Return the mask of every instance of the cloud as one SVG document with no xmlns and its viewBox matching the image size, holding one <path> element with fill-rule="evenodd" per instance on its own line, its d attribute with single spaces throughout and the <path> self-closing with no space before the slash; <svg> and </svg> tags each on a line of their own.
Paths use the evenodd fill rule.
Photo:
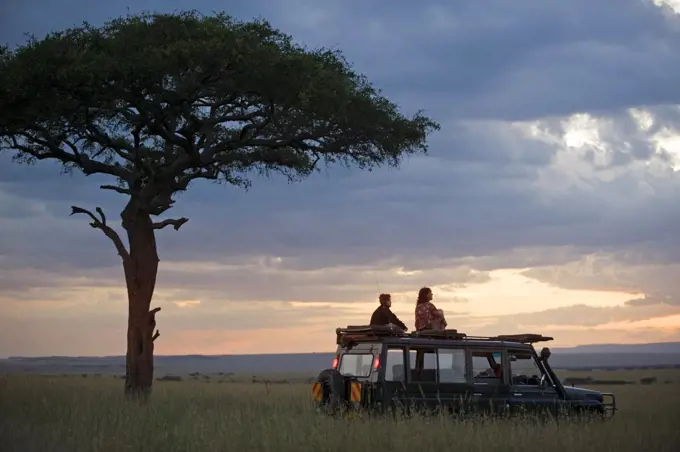
<svg viewBox="0 0 680 452">
<path fill-rule="evenodd" d="M 516 120 L 568 115 L 576 112 L 620 110 L 633 105 L 650 105 L 680 102 L 680 91 L 674 76 L 680 67 L 680 56 L 673 50 L 677 37 L 677 19 L 649 1 L 621 0 L 614 9 L 606 3 L 576 0 L 566 3 L 555 0 L 542 2 L 493 0 L 469 5 L 443 4 L 434 0 L 421 3 L 385 0 L 335 2 L 328 0 L 268 1 L 232 2 L 227 12 L 242 18 L 264 17 L 299 40 L 311 46 L 340 47 L 355 65 L 383 87 L 385 92 L 414 108 L 424 105 L 440 117 Z M 62 4 L 47 4 L 34 0 L 9 5 L 0 40 L 14 44 L 24 40 L 23 32 L 32 31 L 40 35 L 52 29 L 74 25 L 86 19 L 96 24 L 127 12 L 117 4 L 95 5 L 83 0 L 70 0 L 67 15 Z M 197 2 L 141 0 L 129 9 L 133 13 L 145 10 L 170 11 L 180 8 L 195 8 L 207 13 L 225 8 L 223 4 L 215 0 Z"/>
<path fill-rule="evenodd" d="M 648 306 L 669 305 L 673 305 L 673 299 L 669 296 L 661 298 L 654 298 L 649 296 L 645 296 L 645 297 L 628 300 L 625 304 L 628 306 L 635 306 L 633 307 L 642 306 Z"/>
<path fill-rule="evenodd" d="M 677 281 L 676 276 L 680 270 L 680 264 L 634 262 L 627 263 L 625 255 L 619 256 L 591 254 L 569 264 L 558 266 L 548 266 L 530 269 L 525 271 L 523 275 L 567 289 L 579 289 L 605 291 L 634 292 L 641 292 L 647 294 L 645 298 L 628 302 L 632 306 L 642 306 L 656 304 L 674 305 L 680 307 L 680 285 Z"/>
<path fill-rule="evenodd" d="M 473 5 L 444 5 L 435 1 L 417 5 L 405 2 L 391 2 L 388 13 L 383 2 L 357 2 L 350 7 L 336 5 L 330 10 L 327 2 L 300 2 L 316 13 L 313 20 L 288 7 L 280 23 L 303 29 L 303 36 L 337 44 L 350 51 L 361 46 L 363 52 L 351 53 L 353 60 L 386 84 L 386 89 L 405 95 L 411 103 L 422 98 L 423 92 L 428 94 L 428 105 L 436 105 L 436 112 L 451 112 L 458 118 L 492 118 L 512 120 L 565 115 L 581 111 L 616 110 L 634 104 L 678 102 L 678 87 L 671 79 L 679 60 L 672 50 L 677 22 L 650 3 L 635 0 L 619 2 L 615 11 L 603 3 L 595 4 L 581 0 L 566 3 L 555 1 L 541 2 L 527 1 L 507 2 L 500 0 Z M 647 70 L 663 62 L 664 70 Z M 344 33 L 352 24 L 353 34 Z"/>
<path fill-rule="evenodd" d="M 674 225 L 680 220 L 680 207 L 675 201 L 680 173 L 674 172 L 656 134 L 620 125 L 628 121 L 630 114 L 593 119 L 599 140 L 569 146 L 569 124 L 577 121 L 573 118 L 557 122 L 458 124 L 459 134 L 448 137 L 449 149 L 460 150 L 461 161 L 440 142 L 430 156 L 409 159 L 399 171 L 352 172 L 336 169 L 329 170 L 330 175 L 318 174 L 303 183 L 287 185 L 280 180 L 258 180 L 251 191 L 200 183 L 178 200 L 177 214 L 192 218 L 180 232 L 162 231 L 158 235 L 161 260 L 214 261 L 252 256 L 277 256 L 308 269 L 332 266 L 362 266 L 390 260 L 394 266 L 417 271 L 431 268 L 448 259 L 509 254 L 517 248 L 575 247 L 583 251 L 610 250 L 646 244 L 652 252 L 669 252 L 677 242 Z M 102 204 L 113 220 L 123 201 L 103 193 L 100 202 L 88 199 L 101 181 L 80 178 L 76 184 L 83 194 L 60 200 L 42 199 L 40 192 L 53 193 L 55 186 L 44 180 L 39 193 L 35 183 L 2 184 L 7 196 L 18 196 L 35 203 L 42 203 L 42 218 L 26 221 L 7 217 L 0 226 L 4 233 L 28 238 L 29 242 L 20 244 L 25 265 L 45 265 L 50 257 L 88 267 L 117 263 L 117 258 L 106 238 L 89 227 L 85 218 L 67 217 L 71 203 L 88 207 Z M 597 167 L 586 157 L 598 151 L 598 158 L 611 162 L 619 149 L 615 143 L 639 141 L 654 152 L 631 151 L 629 163 Z M 673 126 L 672 114 L 648 109 L 663 131 Z M 552 156 L 546 166 L 535 163 L 541 151 Z M 0 172 L 28 172 L 34 169 L 13 166 Z M 2 245 L 16 251 L 18 243 Z M 475 136 L 480 137 L 481 147 L 475 148 Z M 495 159 L 498 148 L 507 151 Z M 62 241 L 46 240 L 58 234 Z"/>
<path fill-rule="evenodd" d="M 680 313 L 680 308 L 661 303 L 643 305 L 631 305 L 607 307 L 597 307 L 580 304 L 534 312 L 526 312 L 503 317 L 493 320 L 499 329 L 519 329 L 524 328 L 528 329 L 543 328 L 547 325 L 556 325 L 570 327 L 594 327 L 614 323 L 631 322 L 659 318 Z"/>
<path fill-rule="evenodd" d="M 373 302 L 382 289 L 396 293 L 416 290 L 425 285 L 444 285 L 455 289 L 471 283 L 483 283 L 489 280 L 488 272 L 478 271 L 462 265 L 433 269 L 426 272 L 419 271 L 407 272 L 388 263 L 366 266 L 302 269 L 279 258 L 261 257 L 247 260 L 235 259 L 226 263 L 203 261 L 193 262 L 163 261 L 160 265 L 157 293 L 168 294 L 164 297 L 185 306 L 197 297 L 203 300 L 238 301 L 353 302 Z M 15 300 L 34 300 L 38 298 L 57 301 L 66 299 L 77 291 L 87 292 L 95 288 L 114 288 L 123 286 L 122 268 L 118 266 L 73 270 L 55 268 L 50 271 L 27 267 L 17 267 L 10 261 L 3 263 L 0 259 L 0 287 L 4 295 Z M 460 297 L 452 297 L 451 300 L 460 303 L 466 300 Z"/>
</svg>

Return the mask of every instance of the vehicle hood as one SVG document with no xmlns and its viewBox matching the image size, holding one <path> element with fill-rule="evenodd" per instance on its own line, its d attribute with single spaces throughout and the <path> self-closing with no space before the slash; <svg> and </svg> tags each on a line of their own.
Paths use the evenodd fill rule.
<svg viewBox="0 0 680 452">
<path fill-rule="evenodd" d="M 593 390 L 583 388 L 568 386 L 564 386 L 566 392 L 571 399 L 589 399 L 601 401 L 602 400 L 602 396 L 601 392 Z"/>
</svg>

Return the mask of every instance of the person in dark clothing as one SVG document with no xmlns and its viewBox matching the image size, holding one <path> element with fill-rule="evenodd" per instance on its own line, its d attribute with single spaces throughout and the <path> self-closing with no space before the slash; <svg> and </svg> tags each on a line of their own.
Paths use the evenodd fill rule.
<svg viewBox="0 0 680 452">
<path fill-rule="evenodd" d="M 382 293 L 379 297 L 380 306 L 374 311 L 371 317 L 370 324 L 372 326 L 376 326 L 392 324 L 400 328 L 405 331 L 408 329 L 404 323 L 390 310 L 391 304 L 391 295 Z"/>
</svg>

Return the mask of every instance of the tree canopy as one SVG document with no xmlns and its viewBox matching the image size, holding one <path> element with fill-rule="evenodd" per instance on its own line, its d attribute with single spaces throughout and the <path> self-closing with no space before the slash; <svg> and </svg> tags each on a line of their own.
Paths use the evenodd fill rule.
<svg viewBox="0 0 680 452">
<path fill-rule="evenodd" d="M 291 37 L 273 28 L 265 21 L 241 22 L 223 14 L 204 16 L 192 11 L 179 14 L 147 14 L 116 19 L 98 28 L 88 24 L 47 35 L 44 39 L 31 38 L 27 44 L 0 54 L 0 136 L 2 148 L 15 150 L 18 161 L 57 160 L 88 175 L 98 173 L 114 176 L 118 183 L 101 187 L 146 200 L 151 213 L 158 215 L 170 207 L 172 194 L 186 189 L 191 180 L 206 179 L 241 185 L 249 184 L 248 172 L 280 171 L 292 179 L 309 175 L 320 162 L 345 164 L 367 169 L 382 164 L 397 165 L 405 154 L 427 151 L 426 134 L 440 126 L 419 112 L 412 118 L 404 117 L 393 103 L 384 97 L 363 76 L 356 73 L 337 50 L 310 50 L 294 43 Z"/>
</svg>

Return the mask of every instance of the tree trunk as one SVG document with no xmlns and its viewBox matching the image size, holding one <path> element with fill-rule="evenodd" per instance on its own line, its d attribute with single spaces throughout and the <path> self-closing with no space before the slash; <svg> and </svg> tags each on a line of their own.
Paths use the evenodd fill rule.
<svg viewBox="0 0 680 452">
<path fill-rule="evenodd" d="M 153 381 L 154 365 L 153 360 L 154 344 L 155 314 L 160 308 L 149 310 L 155 287 L 159 260 L 156 247 L 155 235 L 151 218 L 147 212 L 136 207 L 131 201 L 121 213 L 123 226 L 128 234 L 130 259 L 124 263 L 124 269 L 129 302 L 128 320 L 126 366 L 125 394 L 131 398 L 145 400 L 150 393 Z"/>
</svg>

